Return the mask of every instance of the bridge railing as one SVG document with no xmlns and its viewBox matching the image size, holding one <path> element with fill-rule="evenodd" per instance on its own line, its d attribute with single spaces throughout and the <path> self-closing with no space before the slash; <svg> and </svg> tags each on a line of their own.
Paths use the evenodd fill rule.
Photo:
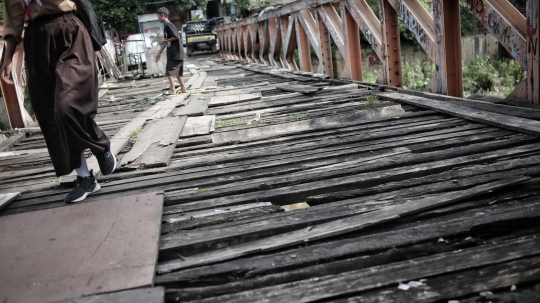
<svg viewBox="0 0 540 303">
<path fill-rule="evenodd" d="M 429 14 L 417 0 L 379 0 L 379 17 L 375 14 L 365 0 L 299 0 L 264 13 L 220 26 L 218 34 L 222 56 L 227 59 L 258 63 L 294 70 L 322 73 L 335 78 L 331 46 L 332 39 L 345 62 L 341 78 L 362 81 L 362 67 L 359 29 L 382 62 L 383 67 L 377 79 L 377 83 L 398 87 L 402 87 L 402 67 L 398 16 L 402 19 L 428 56 L 436 66 L 436 72 L 425 91 L 459 97 L 463 96 L 460 9 L 458 0 L 433 0 L 433 14 Z M 540 104 L 539 23 L 539 0 L 528 0 L 526 18 L 508 0 L 463 0 L 471 11 L 511 55 L 527 72 L 527 78 L 511 93 L 512 99 Z M 312 70 L 311 47 L 319 61 L 317 70 Z M 299 67 L 292 57 L 297 49 Z"/>
</svg>

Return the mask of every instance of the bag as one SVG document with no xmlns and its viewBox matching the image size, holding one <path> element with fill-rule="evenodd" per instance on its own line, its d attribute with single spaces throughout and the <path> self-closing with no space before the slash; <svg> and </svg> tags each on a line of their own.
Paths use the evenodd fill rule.
<svg viewBox="0 0 540 303">
<path fill-rule="evenodd" d="M 88 0 L 71 0 L 76 4 L 77 12 L 77 16 L 86 27 L 91 38 L 92 44 L 95 51 L 99 51 L 107 42 L 105 33 L 105 29 L 104 25 L 103 20 L 100 16 L 96 14 L 91 4 Z"/>
</svg>

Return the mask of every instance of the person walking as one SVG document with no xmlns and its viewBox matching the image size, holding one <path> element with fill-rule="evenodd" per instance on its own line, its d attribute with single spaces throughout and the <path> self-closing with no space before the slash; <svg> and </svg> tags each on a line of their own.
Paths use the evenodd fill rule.
<svg viewBox="0 0 540 303">
<path fill-rule="evenodd" d="M 174 77 L 176 77 L 181 87 L 181 92 L 186 94 L 187 90 L 182 77 L 183 75 L 183 63 L 185 56 L 183 47 L 181 44 L 180 38 L 177 28 L 168 20 L 169 12 L 167 8 L 162 7 L 157 10 L 156 14 L 159 22 L 161 22 L 164 26 L 164 40 L 160 41 L 161 48 L 155 59 L 156 63 L 160 60 L 162 51 L 167 47 L 167 57 L 166 72 L 165 74 L 169 82 L 169 94 L 175 95 L 176 91 L 174 81 Z"/>
<path fill-rule="evenodd" d="M 0 76 L 8 84 L 13 84 L 12 75 L 12 60 L 16 47 L 22 38 L 25 20 L 30 23 L 24 31 L 24 43 L 27 85 L 32 106 L 46 143 L 56 175 L 61 176 L 70 174 L 74 169 L 77 173 L 75 187 L 67 196 L 64 201 L 68 203 L 79 202 L 100 189 L 93 172 L 88 169 L 84 152 L 87 148 L 96 156 L 102 174 L 106 175 L 112 173 L 116 167 L 116 159 L 110 150 L 110 141 L 94 120 L 97 111 L 98 99 L 98 78 L 95 62 L 95 55 L 88 31 L 76 15 L 76 3 L 70 0 L 4 0 L 4 32 L 3 37 L 6 42 L 4 58 L 4 62 L 0 70 Z"/>
</svg>

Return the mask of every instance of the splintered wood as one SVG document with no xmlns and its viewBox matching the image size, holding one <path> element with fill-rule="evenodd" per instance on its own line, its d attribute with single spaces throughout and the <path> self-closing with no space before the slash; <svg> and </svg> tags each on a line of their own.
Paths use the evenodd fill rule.
<svg viewBox="0 0 540 303">
<path fill-rule="evenodd" d="M 168 117 L 158 120 L 148 122 L 139 135 L 133 147 L 123 158 L 121 164 L 123 166 L 137 167 L 144 168 L 149 167 L 166 166 L 168 163 L 174 148 L 186 121 L 187 117 L 183 116 L 181 117 Z"/>
</svg>

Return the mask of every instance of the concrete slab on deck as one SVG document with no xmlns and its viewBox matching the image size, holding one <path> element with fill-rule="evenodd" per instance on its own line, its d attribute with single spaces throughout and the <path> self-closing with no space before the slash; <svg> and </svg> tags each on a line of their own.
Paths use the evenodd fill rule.
<svg viewBox="0 0 540 303">
<path fill-rule="evenodd" d="M 7 303 L 50 302 L 152 285 L 157 259 L 163 201 L 163 196 L 155 192 L 56 208 L 8 216 L 0 217 L 0 287 L 0 302 Z"/>
</svg>

